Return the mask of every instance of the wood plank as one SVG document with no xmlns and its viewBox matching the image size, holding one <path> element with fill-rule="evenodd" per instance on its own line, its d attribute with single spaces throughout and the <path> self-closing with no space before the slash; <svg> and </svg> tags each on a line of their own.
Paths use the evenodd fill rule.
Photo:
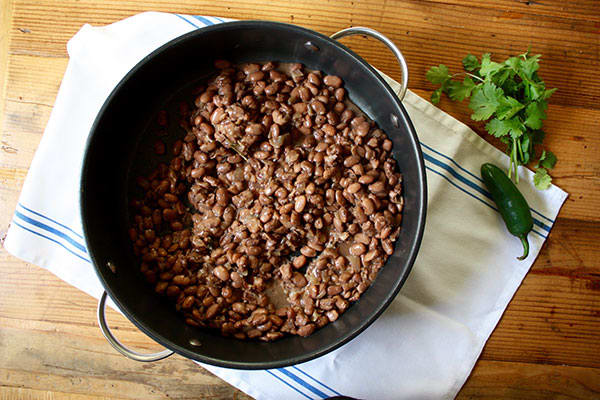
<svg viewBox="0 0 600 400">
<path fill-rule="evenodd" d="M 22 55 L 11 55 L 10 62 L 8 68 L 6 99 L 9 100 L 42 105 L 51 107 L 53 106 L 65 71 L 68 63 L 68 58 L 64 57 L 45 57 Z"/>
<path fill-rule="evenodd" d="M 548 238 L 529 274 L 560 276 L 567 278 L 575 278 L 591 280 L 596 280 L 600 279 L 597 274 L 600 269 L 600 247 L 597 240 L 600 236 L 600 223 L 591 221 L 568 219 L 559 215 L 553 229 Z"/>
<path fill-rule="evenodd" d="M 222 381 L 191 361 L 176 355 L 155 363 L 139 363 L 128 359 L 116 352 L 104 339 L 97 328 L 65 325 L 53 323 L 41 323 L 37 326 L 16 324 L 12 325 L 11 321 L 1 320 L 0 335 L 4 349 L 0 356 L 0 386 L 22 387 L 40 390 L 84 394 L 90 393 L 102 396 L 135 399 L 162 399 L 169 397 L 180 399 L 191 399 L 201 393 L 203 398 L 209 399 L 238 398 L 249 399 L 231 386 L 224 385 Z"/>
<path fill-rule="evenodd" d="M 3 245 L 7 232 L 9 223 L 12 218 L 17 202 L 19 193 L 25 176 L 25 170 L 16 168 L 10 168 L 2 167 L 2 164 L 0 163 L 0 204 L 3 204 L 0 208 L 0 248 L 4 251 Z M 3 156 L 0 151 L 0 162 Z M 0 261 L 0 266 L 4 265 Z"/>
<path fill-rule="evenodd" d="M 566 2 L 561 0 L 548 0 L 540 1 L 518 0 L 496 0 L 492 2 L 475 0 L 426 0 L 432 2 L 444 4 L 465 5 L 472 7 L 476 7 L 493 9 L 505 11 L 511 13 L 516 17 L 524 13 L 529 14 L 549 16 L 572 19 L 578 19 L 597 22 L 600 21 L 600 3 L 595 0 L 582 0 Z"/>
<path fill-rule="evenodd" d="M 35 267 L 27 266 L 24 275 L 21 269 L 18 285 L 4 275 L 0 281 L 24 288 L 19 298 L 30 297 L 35 287 L 51 299 L 41 297 L 39 305 L 28 303 L 21 309 L 13 309 L 8 315 L 4 312 L 7 308 L 7 303 L 0 303 L 0 325 L 2 329 L 27 331 L 27 335 L 18 335 L 14 330 L 4 335 L 0 332 L 0 339 L 21 356 L 19 348 L 26 345 L 30 352 L 34 350 L 50 354 L 37 355 L 53 368 L 71 370 L 66 364 L 69 358 L 78 359 L 85 366 L 87 361 L 87 353 L 99 347 L 104 347 L 99 351 L 110 365 L 128 379 L 139 372 L 138 364 L 131 362 L 122 363 L 122 357 L 114 352 L 104 341 L 94 321 L 95 300 L 64 284 L 48 273 Z M 588 312 L 600 313 L 597 301 L 595 310 L 589 310 L 589 298 L 576 299 L 581 293 L 574 294 L 572 290 L 583 290 L 589 285 L 579 279 L 552 279 L 542 274 L 542 282 L 530 282 L 536 275 L 529 275 L 488 344 L 481 360 L 489 360 L 490 356 L 505 360 L 513 358 L 529 358 L 533 355 L 541 355 L 535 362 L 549 362 L 557 350 L 562 353 L 571 351 L 573 337 L 591 336 L 587 343 L 578 343 L 579 352 L 598 361 L 597 324 L 586 331 L 568 331 L 582 329 L 580 318 Z M 152 350 L 157 349 L 150 340 L 136 330 L 130 323 L 117 313 L 109 310 L 109 321 L 123 341 L 137 348 Z M 54 349 L 53 335 L 68 339 L 64 342 L 68 348 L 74 347 L 77 357 L 47 349 Z M 92 368 L 96 373 L 93 378 L 105 375 L 105 365 L 97 366 L 97 360 Z M 7 343 L 3 338 L 23 338 L 24 343 Z M 548 336 L 556 341 L 552 349 L 545 348 L 544 343 L 549 341 Z M 572 360 L 561 356 L 560 362 L 571 364 Z M 523 338 L 511 339 L 510 332 L 515 332 Z M 156 377 L 157 382 L 165 379 L 162 375 Z M 515 385 L 514 390 L 523 389 L 521 385 Z M 28 314 L 41 319 L 29 319 Z M 182 376 L 190 372 L 187 366 Z M 13 365 L 1 361 L 0 365 Z M 91 372 L 83 369 L 82 374 Z M 32 278 L 25 279 L 30 273 Z M 1 292 L 6 293 L 4 286 Z M 0 384 L 2 374 L 0 368 Z"/>
<path fill-rule="evenodd" d="M 11 342 L 13 351 L 8 355 L 15 362 L 0 368 L 0 383 L 5 374 L 11 373 L 11 385 L 22 385 L 29 388 L 75 393 L 92 393 L 102 396 L 133 398 L 160 398 L 167 395 L 179 398 L 191 398 L 211 387 L 216 379 L 194 364 L 177 356 L 154 364 L 141 364 L 130 361 L 115 353 L 101 337 L 91 338 L 83 337 L 90 328 L 73 327 L 62 325 L 40 323 L 36 326 L 25 326 L 30 345 L 25 349 L 22 342 Z M 472 375 L 458 398 L 501 398 L 518 399 L 526 397 L 531 399 L 560 398 L 591 398 L 599 393 L 599 370 L 589 368 L 511 363 L 481 360 L 477 365 Z M 233 398 L 250 398 L 231 388 L 208 392 L 206 398 L 218 399 Z M 34 375 L 17 368 L 24 364 L 28 369 L 41 363 L 37 358 L 42 358 L 44 363 L 43 370 L 47 372 L 38 379 L 32 379 Z M 50 360 L 46 354 L 41 355 L 35 350 L 41 346 L 60 346 L 65 351 L 57 352 Z M 4 319 L 2 323 L 1 334 L 9 333 L 12 338 L 19 337 L 22 332 Z M 98 352 L 103 356 L 97 357 L 93 352 Z M 85 398 L 76 395 L 75 399 Z"/>
<path fill-rule="evenodd" d="M 579 278 L 531 273 L 524 280 L 482 353 L 481 359 L 493 360 L 529 362 L 549 364 L 564 364 L 600 368 L 600 338 L 597 333 L 600 329 L 600 302 L 596 287 L 600 286 L 600 274 L 596 268 L 588 278 Z"/>
<path fill-rule="evenodd" d="M 555 366 L 485 361 L 480 361 L 476 366 L 472 374 L 457 398 L 458 400 L 465 399 L 486 399 L 495 400 L 499 398 L 519 400 L 525 398 L 533 400 L 560 399 L 587 399 L 595 397 L 600 393 L 597 383 L 600 379 L 598 370 L 578 367 Z M 125 399 L 123 397 L 68 393 L 61 391 L 38 390 L 26 388 L 0 387 L 0 400 L 52 400 L 56 399 L 83 400 Z M 239 392 L 233 392 L 234 399 L 247 399 L 251 398 Z M 195 394 L 185 386 L 187 397 L 191 397 Z M 213 397 L 213 399 L 231 399 L 232 397 Z"/>
<path fill-rule="evenodd" d="M 17 169 L 26 171 L 29 167 L 40 141 L 51 112 L 52 108 L 43 104 L 29 103 L 19 101 L 7 100 L 5 106 L 4 113 L 5 117 L 2 140 L 4 145 L 0 151 L 0 168 Z M 8 179 L 7 184 L 14 179 L 20 179 L 25 177 L 20 174 L 9 178 L 3 170 L 0 174 L 0 179 Z M 21 185 L 17 182 L 15 188 Z M 8 175 L 12 175 L 11 171 Z"/>
<path fill-rule="evenodd" d="M 0 400 L 21 400 L 25 399 L 32 400 L 105 400 L 118 400 L 125 399 L 122 397 L 115 397 L 99 396 L 88 394 L 79 394 L 67 393 L 59 391 L 39 390 L 24 388 L 8 387 L 4 386 L 0 388 Z"/>
<path fill-rule="evenodd" d="M 19 386 L 41 390 L 53 390 L 72 393 L 92 393 L 103 396 L 131 398 L 161 398 L 167 395 L 179 398 L 190 398 L 195 394 L 208 392 L 206 398 L 223 399 L 233 397 L 248 398 L 231 388 L 218 388 L 217 379 L 189 361 L 176 356 L 154 364 L 141 364 L 130 361 L 118 354 L 104 341 L 95 323 L 81 324 L 48 320 L 38 321 L 10 318 L 0 316 L 0 339 L 8 350 L 0 355 L 0 385 Z M 552 398 L 589 398 L 598 392 L 598 369 L 488 361 L 484 355 L 458 398 L 505 398 L 516 399 L 526 397 L 534 399 Z M 137 348 L 152 350 L 157 348 L 121 316 L 111 311 L 108 319 L 123 341 Z M 71 303 L 96 304 L 83 294 L 72 296 L 68 293 L 51 290 L 57 298 L 71 297 Z M 493 338 L 506 328 L 501 324 L 494 334 Z M 596 349 L 589 346 L 588 351 L 593 354 Z M 520 347 L 520 342 L 510 344 L 515 347 Z M 93 316 L 93 306 L 88 312 Z M 507 315 L 515 311 L 508 309 Z M 41 286 L 48 284 L 44 279 Z"/>
<path fill-rule="evenodd" d="M 590 367 L 600 367 L 600 338 L 597 334 L 600 329 L 600 265 L 593 260 L 600 259 L 600 248 L 596 245 L 600 232 L 600 224 L 573 220 L 560 219 L 557 224 L 533 269 L 525 280 L 484 350 L 482 359 L 527 362 L 533 360 L 537 362 L 576 365 Z M 15 259 L 2 250 L 0 254 L 0 263 L 3 267 L 0 272 L 0 318 L 19 320 L 34 325 L 42 323 L 62 324 L 95 329 L 94 317 L 96 301 L 72 287 L 66 285 L 48 272 Z M 138 345 L 145 345 L 135 337 L 136 333 L 126 320 L 111 317 L 111 323 L 122 332 L 135 335 L 126 339 Z"/>
<path fill-rule="evenodd" d="M 561 366 L 554 366 L 524 363 L 510 363 L 490 361 L 479 361 L 475 367 L 472 374 L 459 394 L 457 400 L 465 399 L 494 400 L 500 399 L 557 400 L 591 399 L 600 397 L 600 371 L 595 369 Z"/>
<path fill-rule="evenodd" d="M 327 34 L 351 25 L 366 25 L 380 30 L 400 45 L 409 62 L 412 88 L 430 88 L 424 77 L 429 66 L 443 63 L 457 70 L 461 58 L 468 53 L 480 54 L 491 51 L 498 59 L 520 53 L 531 47 L 531 52 L 544 54 L 544 60 L 540 72 L 549 86 L 561 89 L 552 98 L 552 103 L 599 108 L 600 82 L 587 74 L 599 61 L 598 45 L 600 41 L 596 22 L 586 19 L 572 20 L 553 16 L 509 13 L 496 9 L 415 1 L 402 1 L 386 3 L 372 2 L 352 2 L 341 7 L 338 2 L 332 1 L 316 5 L 308 0 L 279 3 L 276 8 L 259 0 L 243 2 L 232 0 L 218 2 L 186 0 L 174 4 L 168 0 L 142 1 L 107 0 L 101 7 L 92 3 L 47 0 L 41 1 L 19 1 L 14 15 L 11 53 L 64 57 L 66 53 L 65 43 L 85 23 L 103 25 L 149 9 L 160 11 L 226 16 L 243 19 L 255 18 L 297 23 Z M 394 78 L 399 79 L 398 68 L 390 53 L 381 45 L 370 39 L 344 39 L 344 43 L 348 43 L 369 61 Z M 30 29 L 31 33 L 21 33 L 18 28 Z"/>
<path fill-rule="evenodd" d="M 13 8 L 13 0 L 2 0 L 0 3 L 0 149 L 4 150 L 6 145 L 5 144 L 2 135 L 2 129 L 4 118 L 4 113 L 5 93 L 8 80 L 7 79 L 8 74 L 9 56 L 8 58 L 11 27 L 11 23 Z"/>
<path fill-rule="evenodd" d="M 569 197 L 565 206 L 561 212 L 562 217 L 570 219 L 585 219 L 600 221 L 600 215 L 594 211 L 600 208 L 600 160 L 596 154 L 600 154 L 600 136 L 592 134 L 600 130 L 600 110 L 578 107 L 550 104 L 548 111 L 548 119 L 544 122 L 547 133 L 546 146 L 557 154 L 559 161 L 553 171 L 554 183 L 573 195 Z M 34 154 L 50 114 L 52 106 L 66 66 L 66 59 L 47 57 L 36 57 L 25 55 L 12 55 L 6 93 L 7 101 L 5 113 L 6 117 L 3 131 L 4 151 L 0 151 L 0 167 L 17 168 L 27 168 Z M 465 103 L 454 103 L 444 97 L 439 107 L 461 121 L 465 122 L 489 141 L 490 136 L 486 134 L 482 124 L 476 123 L 470 119 L 471 112 Z M 6 179 L 6 183 L 12 182 L 6 175 L 14 176 L 12 170 L 0 173 L 0 179 Z M 428 99 L 432 91 L 414 89 L 417 94 Z M 494 145 L 504 148 L 500 142 L 495 140 Z M 17 188 L 23 183 L 16 182 Z M 25 75 L 22 71 L 28 71 Z"/>
</svg>

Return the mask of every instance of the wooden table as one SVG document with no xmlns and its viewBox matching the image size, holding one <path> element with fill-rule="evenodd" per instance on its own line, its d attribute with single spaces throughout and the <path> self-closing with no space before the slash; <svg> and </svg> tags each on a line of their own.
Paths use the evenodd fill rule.
<svg viewBox="0 0 600 400">
<path fill-rule="evenodd" d="M 549 86 L 559 89 L 551 99 L 546 124 L 547 144 L 560 158 L 553 174 L 556 184 L 571 193 L 542 251 L 499 324 L 458 398 L 567 399 L 600 398 L 600 145 L 600 3 L 595 0 L 568 2 L 561 0 L 519 1 L 509 0 L 347 1 L 333 0 L 318 2 L 299 0 L 288 2 L 208 0 L 0 0 L 0 128 L 0 243 L 5 236 L 26 173 L 49 116 L 68 60 L 65 43 L 85 23 L 104 25 L 146 10 L 222 16 L 243 19 L 267 19 L 299 24 L 327 34 L 355 24 L 375 28 L 394 40 L 406 55 L 410 71 L 410 89 L 427 98 L 433 89 L 424 78 L 428 67 L 442 62 L 457 71 L 462 55 L 489 52 L 500 58 L 530 50 L 544 55 L 540 73 Z M 249 397 L 178 355 L 154 364 L 138 364 L 116 353 L 102 337 L 95 320 L 96 301 L 41 269 L 12 257 L 0 249 L 0 399 L 82 399 L 117 398 L 140 399 L 185 398 L 224 399 Z M 368 61 L 398 80 L 400 74 L 390 53 L 372 40 L 357 38 L 344 40 Z M 123 341 L 143 349 L 158 348 L 121 316 L 111 311 L 109 318 Z M 471 123 L 466 105 L 443 100 L 440 107 L 482 133 L 482 126 Z"/>
</svg>

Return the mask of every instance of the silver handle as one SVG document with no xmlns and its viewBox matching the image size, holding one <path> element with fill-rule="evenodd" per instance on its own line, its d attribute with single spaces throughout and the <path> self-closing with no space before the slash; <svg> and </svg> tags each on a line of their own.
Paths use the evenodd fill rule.
<svg viewBox="0 0 600 400">
<path fill-rule="evenodd" d="M 329 37 L 333 39 L 339 39 L 347 36 L 356 35 L 364 35 L 372 37 L 378 40 L 387 46 L 394 54 L 400 66 L 402 75 L 401 78 L 400 91 L 398 95 L 401 101 L 404 99 L 408 84 L 408 69 L 406 61 L 403 55 L 396 45 L 392 41 L 382 34 L 370 28 L 364 27 L 351 27 L 335 33 Z"/>
<path fill-rule="evenodd" d="M 149 354 L 143 354 L 127 348 L 115 338 L 106 322 L 105 313 L 107 294 L 106 290 L 102 295 L 99 302 L 97 312 L 98 322 L 103 335 L 112 346 L 116 350 L 123 355 L 133 360 L 143 362 L 151 362 L 161 360 L 175 353 L 173 351 L 166 349 L 160 352 Z"/>
</svg>

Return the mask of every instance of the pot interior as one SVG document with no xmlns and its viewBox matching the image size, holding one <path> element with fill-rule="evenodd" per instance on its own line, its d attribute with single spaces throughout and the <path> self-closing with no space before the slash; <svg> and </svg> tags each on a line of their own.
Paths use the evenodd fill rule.
<svg viewBox="0 0 600 400">
<path fill-rule="evenodd" d="M 88 142 L 82 175 L 81 204 L 86 242 L 99 277 L 112 298 L 132 322 L 156 341 L 187 357 L 210 364 L 234 368 L 259 369 L 291 365 L 317 357 L 345 343 L 369 325 L 393 299 L 410 271 L 420 243 L 425 219 L 426 196 L 425 173 L 417 138 L 405 110 L 389 89 L 368 65 L 346 48 L 317 33 L 291 25 L 259 21 L 247 21 L 217 25 L 189 33 L 165 45 L 141 61 L 121 82 L 109 97 L 96 119 Z M 276 61 L 283 62 L 301 62 L 308 68 L 340 76 L 343 80 L 350 99 L 383 129 L 394 142 L 393 153 L 403 174 L 405 203 L 401 233 L 396 243 L 395 251 L 371 287 L 337 320 L 305 338 L 293 336 L 269 343 L 245 341 L 222 337 L 218 333 L 185 325 L 183 318 L 165 298 L 157 296 L 139 271 L 139 261 L 134 257 L 127 233 L 129 223 L 128 204 L 131 182 L 142 171 L 146 171 L 159 161 L 150 147 L 157 138 L 155 123 L 158 110 L 170 107 L 188 94 L 195 83 L 214 74 L 214 59 L 226 59 L 235 63 Z M 169 140 L 183 137 L 185 133 L 174 120 L 171 124 Z M 399 122 L 397 128 L 391 121 L 390 115 L 395 115 Z M 106 265 L 109 261 L 116 267 L 116 274 Z"/>
</svg>

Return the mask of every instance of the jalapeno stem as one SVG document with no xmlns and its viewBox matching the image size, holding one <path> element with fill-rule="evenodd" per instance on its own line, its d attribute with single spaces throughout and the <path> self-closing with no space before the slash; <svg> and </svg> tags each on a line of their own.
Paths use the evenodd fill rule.
<svg viewBox="0 0 600 400">
<path fill-rule="evenodd" d="M 529 246 L 527 238 L 527 234 L 523 234 L 523 235 L 518 236 L 521 241 L 522 244 L 524 249 L 524 253 L 521 257 L 517 257 L 518 260 L 523 260 L 526 258 L 527 258 L 529 251 Z"/>
</svg>

